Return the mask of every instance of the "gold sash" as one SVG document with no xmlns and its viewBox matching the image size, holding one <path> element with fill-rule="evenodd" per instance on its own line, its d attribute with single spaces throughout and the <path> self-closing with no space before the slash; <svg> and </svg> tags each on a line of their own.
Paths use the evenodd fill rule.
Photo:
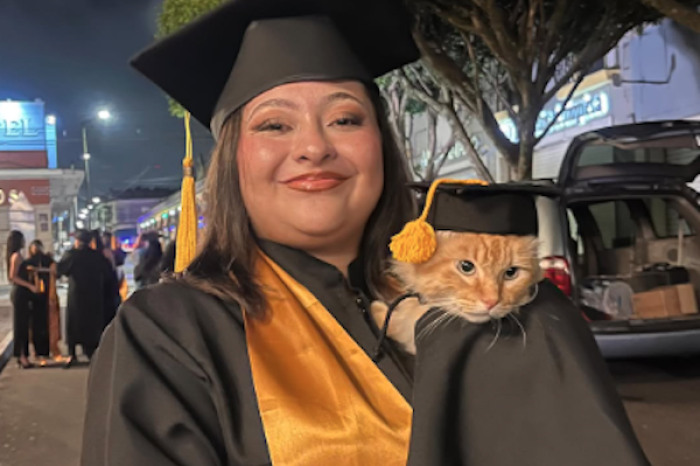
<svg viewBox="0 0 700 466">
<path fill-rule="evenodd" d="M 254 384 L 271 459 L 274 466 L 406 466 L 412 415 L 411 407 L 388 379 L 334 318 L 312 294 L 262 253 L 256 265 L 256 279 L 262 284 L 268 304 L 268 313 L 264 321 L 244 317 L 248 349 Z"/>
</svg>

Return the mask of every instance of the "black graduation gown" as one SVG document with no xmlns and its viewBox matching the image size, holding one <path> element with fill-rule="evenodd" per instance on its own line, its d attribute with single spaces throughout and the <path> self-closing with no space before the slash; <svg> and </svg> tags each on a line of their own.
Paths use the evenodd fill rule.
<svg viewBox="0 0 700 466">
<path fill-rule="evenodd" d="M 121 309 L 112 325 L 106 332 L 91 369 L 82 461 L 82 466 L 174 466 L 254 466 L 270 465 L 270 461 L 256 399 L 248 356 L 242 315 L 238 307 L 177 283 L 165 283 L 136 293 Z M 297 250 L 264 242 L 261 248 L 281 267 L 316 296 L 366 352 L 372 356 L 378 341 L 378 331 L 367 314 L 368 303 L 362 291 L 361 262 L 356 262 L 350 267 L 351 288 L 336 269 Z M 412 380 L 390 345 L 377 365 L 408 401 L 412 402 Z M 604 368 L 602 362 L 596 360 L 599 367 L 589 375 L 591 383 L 596 383 Z M 502 439 L 491 438 L 483 447 L 500 445 Z M 431 417 L 424 421 L 417 421 L 419 426 L 430 426 Z M 426 432 L 427 438 L 436 439 L 436 432 Z M 487 466 L 506 466 L 508 463 L 492 463 Z M 420 402 L 430 407 L 429 401 L 419 397 Z M 614 393 L 606 391 L 606 396 L 616 399 Z M 425 466 L 435 466 L 440 463 L 420 463 Z M 443 373 L 435 380 L 446 379 Z"/>
<path fill-rule="evenodd" d="M 121 307 L 113 323 L 106 331 L 91 368 L 82 459 L 82 466 L 224 466 L 259 466 L 271 464 L 255 394 L 247 350 L 242 313 L 237 305 L 224 302 L 185 285 L 166 282 L 137 292 Z M 300 251 L 264 241 L 260 246 L 276 263 L 318 298 L 363 349 L 370 355 L 377 349 L 379 331 L 371 320 L 362 278 L 362 262 L 357 260 L 349 268 L 351 287 L 338 270 Z M 377 365 L 406 399 L 410 399 L 411 383 L 409 374 L 395 359 L 396 353 L 390 351 Z"/>
<path fill-rule="evenodd" d="M 538 297 L 518 314 L 522 329 L 512 320 L 505 320 L 496 341 L 497 328 L 452 320 L 433 331 L 426 330 L 443 312 L 432 311 L 419 320 L 416 326 L 417 348 L 414 388 L 414 417 L 408 466 L 565 466 L 648 466 L 595 341 L 580 314 L 568 299 L 550 281 L 540 283 Z"/>
<path fill-rule="evenodd" d="M 67 341 L 69 345 L 83 345 L 89 348 L 96 348 L 105 326 L 105 302 L 108 291 L 114 287 L 114 274 L 110 263 L 102 253 L 89 248 L 80 248 L 68 251 L 57 265 L 57 275 L 69 277 L 69 288 L 66 312 L 67 322 Z"/>
</svg>

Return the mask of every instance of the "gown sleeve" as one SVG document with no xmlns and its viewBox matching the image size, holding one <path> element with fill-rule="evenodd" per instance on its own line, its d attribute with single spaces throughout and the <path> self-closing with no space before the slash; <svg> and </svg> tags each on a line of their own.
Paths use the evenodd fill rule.
<svg viewBox="0 0 700 466">
<path fill-rule="evenodd" d="M 225 464 L 220 428 L 210 388 L 211 381 L 196 358 L 188 351 L 189 345 L 187 341 L 193 332 L 182 338 L 177 329 L 197 326 L 179 314 L 165 303 L 159 306 L 161 300 L 148 298 L 150 290 L 138 293 L 127 302 L 106 332 L 91 367 L 81 466 L 216 466 Z"/>
<path fill-rule="evenodd" d="M 513 321 L 503 320 L 500 333 L 490 325 L 476 325 L 454 320 L 436 327 L 430 325 L 443 314 L 439 311 L 430 311 L 416 325 L 417 356 L 414 391 L 414 418 L 408 466 L 442 465 L 490 466 L 501 465 L 536 466 L 591 466 L 596 465 L 649 466 L 593 337 L 577 310 L 565 296 L 549 282 L 541 282 L 537 299 L 521 310 L 517 317 L 522 327 Z"/>
</svg>

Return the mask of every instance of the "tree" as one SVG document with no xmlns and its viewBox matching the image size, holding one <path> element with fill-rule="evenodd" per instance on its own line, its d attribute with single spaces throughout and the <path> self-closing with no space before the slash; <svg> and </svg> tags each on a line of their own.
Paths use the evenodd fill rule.
<svg viewBox="0 0 700 466">
<path fill-rule="evenodd" d="M 389 110 L 389 118 L 396 140 L 401 144 L 409 163 L 417 177 L 425 181 L 432 181 L 437 177 L 457 143 L 461 144 L 479 177 L 493 183 L 491 174 L 474 147 L 468 133 L 467 124 L 470 118 L 460 108 L 451 90 L 440 83 L 429 70 L 417 63 L 392 72 L 377 81 Z M 427 147 L 423 153 L 415 154 L 412 140 L 413 120 L 417 115 L 423 115 L 427 120 L 428 142 Z M 438 141 L 438 125 L 441 117 L 450 125 L 450 137 L 445 141 Z"/>
<path fill-rule="evenodd" d="M 163 38 L 177 31 L 181 28 L 194 20 L 198 17 L 211 11 L 225 2 L 227 0 L 164 0 L 157 22 L 157 29 L 156 38 Z M 169 106 L 171 114 L 180 118 L 184 117 L 184 109 L 176 102 L 169 98 Z"/>
<path fill-rule="evenodd" d="M 697 9 L 700 2 L 694 1 L 670 0 L 639 0 L 644 4 L 656 10 L 663 15 L 668 17 L 677 22 L 699 33 L 700 33 L 700 14 Z"/>
<path fill-rule="evenodd" d="M 628 30 L 660 17 L 660 13 L 641 3 L 615 0 L 406 0 L 416 20 L 414 36 L 428 66 L 437 73 L 453 93 L 454 98 L 477 118 L 486 132 L 514 170 L 518 179 L 531 178 L 534 148 L 554 124 L 561 113 L 557 113 L 547 121 L 539 121 L 541 109 L 566 85 L 571 84 L 561 108 L 562 112 L 592 65 L 613 47 Z M 494 112 L 501 108 L 506 110 L 517 128 L 518 141 L 510 141 L 500 130 Z"/>
</svg>

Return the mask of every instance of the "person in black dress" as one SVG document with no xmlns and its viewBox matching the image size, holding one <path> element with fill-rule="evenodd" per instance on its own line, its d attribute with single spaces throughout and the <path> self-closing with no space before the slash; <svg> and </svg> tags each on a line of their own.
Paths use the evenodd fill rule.
<svg viewBox="0 0 700 466">
<path fill-rule="evenodd" d="M 106 307 L 106 297 L 110 295 L 115 286 L 115 275 L 109 260 L 101 253 L 89 247 L 95 237 L 89 232 L 81 229 L 76 235 L 75 247 L 63 256 L 57 266 L 57 277 L 67 276 L 69 280 L 68 300 L 66 312 L 67 322 L 67 342 L 69 350 L 69 358 L 65 365 L 70 368 L 76 359 L 76 346 L 80 344 L 86 357 L 91 358 L 99 343 L 105 327 L 106 315 L 109 311 Z"/>
<path fill-rule="evenodd" d="M 32 305 L 32 337 L 35 353 L 44 366 L 50 353 L 49 310 L 52 286 L 50 282 L 55 273 L 55 262 L 49 256 L 44 253 L 43 244 L 40 240 L 35 240 L 30 244 L 29 251 L 29 257 L 26 262 L 29 271 L 37 290 L 33 296 Z"/>
<path fill-rule="evenodd" d="M 476 402 L 501 408 L 515 426 L 527 419 L 529 427 L 567 425 L 530 449 L 515 436 L 484 438 L 479 450 L 521 450 L 519 466 L 647 466 L 587 327 L 563 297 L 536 311 L 559 320 L 567 338 L 551 338 L 554 325 L 537 331 L 538 319 L 527 319 L 524 330 L 543 341 L 524 357 L 545 369 L 536 374 L 545 382 L 534 400 L 525 392 L 515 407 L 499 396 L 502 381 L 483 384 L 474 393 L 448 371 L 426 378 L 419 365 L 413 371 L 389 341 L 377 361 L 372 360 L 382 335 L 368 312 L 371 299 L 387 286 L 386 265 L 389 241 L 413 216 L 406 159 L 396 147 L 374 78 L 420 58 L 401 0 L 232 0 L 139 55 L 132 64 L 211 129 L 217 142 L 207 173 L 205 231 L 193 260 L 197 216 L 189 210 L 193 203 L 191 146 L 183 165 L 188 196 L 183 203 L 177 242 L 178 264 L 190 262 L 175 278 L 137 292 L 125 303 L 104 336 L 90 371 L 82 466 L 128 465 L 133 466 L 315 466 L 319 465 L 406 466 L 409 457 L 422 457 L 411 444 L 411 426 L 433 426 L 431 415 L 443 416 L 441 400 L 448 399 L 451 408 Z M 509 345 L 500 351 L 490 370 L 509 365 L 511 374 L 520 366 L 521 345 Z M 461 445 L 462 439 L 436 427 L 425 434 L 433 444 Z M 541 457 L 539 453 L 550 444 L 569 446 L 574 455 Z M 465 419 L 469 433 L 491 419 L 484 415 Z M 509 386 L 528 386 L 534 381 L 522 373 L 507 380 Z M 555 395 L 562 390 L 554 412 L 538 394 Z M 468 466 L 507 466 L 474 456 Z M 580 415 L 578 403 L 586 403 L 586 422 Z M 424 462 L 419 466 L 444 466 L 456 463 Z M 542 409 L 534 421 L 529 403 Z M 567 390 L 573 383 L 583 388 L 577 391 Z"/>
<path fill-rule="evenodd" d="M 35 284 L 31 282 L 27 265 L 22 255 L 22 251 L 25 246 L 24 236 L 20 231 L 14 230 L 9 234 L 6 244 L 6 254 L 8 279 L 12 286 L 11 299 L 13 306 L 13 322 L 14 356 L 17 360 L 19 367 L 26 368 L 33 367 L 29 360 L 29 328 L 31 320 L 31 304 L 37 289 Z"/>
</svg>

